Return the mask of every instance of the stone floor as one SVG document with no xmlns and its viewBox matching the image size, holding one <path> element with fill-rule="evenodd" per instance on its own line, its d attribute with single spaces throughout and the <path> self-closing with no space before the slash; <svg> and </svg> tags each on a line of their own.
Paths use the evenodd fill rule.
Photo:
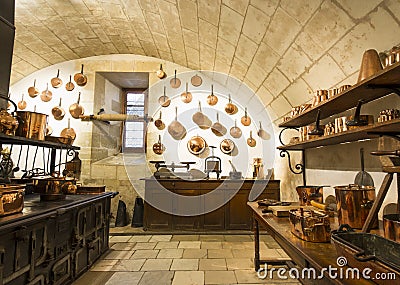
<svg viewBox="0 0 400 285">
<path fill-rule="evenodd" d="M 110 250 L 87 272 L 72 284 L 77 285 L 165 285 L 230 284 L 301 284 L 296 280 L 289 278 L 285 280 L 277 277 L 262 279 L 258 278 L 253 266 L 254 248 L 253 235 L 127 235 L 121 236 L 115 235 L 110 237 Z M 269 235 L 261 235 L 260 252 L 261 258 L 285 260 L 290 259 L 274 240 Z"/>
</svg>

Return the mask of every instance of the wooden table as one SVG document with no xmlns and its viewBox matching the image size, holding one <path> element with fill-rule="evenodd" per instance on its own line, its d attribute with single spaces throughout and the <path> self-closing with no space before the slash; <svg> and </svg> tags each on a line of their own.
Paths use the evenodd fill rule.
<svg viewBox="0 0 400 285">
<path fill-rule="evenodd" d="M 304 241 L 291 234 L 289 220 L 286 216 L 279 218 L 270 213 L 265 214 L 261 212 L 264 207 L 259 207 L 257 202 L 247 202 L 252 211 L 255 246 L 255 257 L 254 262 L 256 271 L 260 270 L 260 265 L 264 263 L 271 264 L 278 262 L 272 261 L 260 260 L 259 247 L 259 225 L 263 226 L 289 256 L 293 262 L 285 262 L 290 267 L 296 267 L 300 271 L 305 268 L 315 268 L 318 277 L 322 269 L 331 267 L 340 268 L 337 264 L 337 254 L 334 245 L 330 243 L 313 243 Z M 355 280 L 350 280 L 330 279 L 328 272 L 324 271 L 324 278 L 315 280 L 305 279 L 298 279 L 302 284 L 375 284 L 365 279 Z M 333 230 L 338 227 L 337 220 L 330 224 Z"/>
</svg>

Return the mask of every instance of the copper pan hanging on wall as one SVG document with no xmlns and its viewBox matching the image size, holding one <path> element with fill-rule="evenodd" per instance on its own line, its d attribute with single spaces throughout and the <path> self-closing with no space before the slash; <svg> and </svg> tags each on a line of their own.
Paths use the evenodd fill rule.
<svg viewBox="0 0 400 285">
<path fill-rule="evenodd" d="M 53 116 L 55 117 L 53 118 L 57 120 L 61 120 L 63 119 L 65 115 L 65 111 L 61 106 L 62 99 L 60 97 L 59 105 L 54 107 L 53 107 L 51 111 Z"/>
<path fill-rule="evenodd" d="M 36 87 L 36 79 L 34 79 L 34 81 L 33 86 L 29 87 L 28 90 L 28 95 L 32 98 L 34 98 L 39 95 L 39 91 Z"/>
<path fill-rule="evenodd" d="M 52 78 L 51 80 L 51 84 L 53 88 L 58 88 L 62 86 L 63 82 L 59 77 L 60 70 L 58 68 L 56 77 Z"/>
<path fill-rule="evenodd" d="M 163 130 L 165 127 L 165 125 L 163 121 L 162 120 L 162 113 L 160 110 L 160 114 L 158 119 L 154 121 L 154 124 L 158 130 Z"/>
<path fill-rule="evenodd" d="M 211 131 L 217 136 L 222 136 L 226 134 L 227 132 L 226 128 L 219 122 L 219 114 L 217 111 L 217 120 L 211 127 Z"/>
<path fill-rule="evenodd" d="M 47 102 L 49 102 L 52 98 L 52 93 L 48 88 L 48 84 L 47 82 L 47 86 L 46 88 L 42 93 L 40 97 L 42 101 Z"/>
<path fill-rule="evenodd" d="M 163 153 L 165 150 L 166 149 L 164 145 L 162 144 L 161 139 L 161 135 L 159 135 L 158 142 L 154 143 L 152 148 L 154 153 L 158 155 L 164 154 Z"/>
<path fill-rule="evenodd" d="M 72 77 L 70 74 L 70 78 L 69 82 L 66 83 L 65 87 L 67 91 L 72 91 L 75 87 L 75 86 L 72 82 Z"/>
<path fill-rule="evenodd" d="M 195 75 L 191 78 L 191 84 L 196 87 L 197 87 L 201 86 L 202 82 L 202 78 L 198 75 L 197 74 Z"/>
<path fill-rule="evenodd" d="M 212 123 L 210 119 L 204 114 L 203 113 L 201 107 L 201 103 L 199 100 L 199 109 L 192 117 L 193 122 L 197 124 L 201 129 L 207 129 L 211 127 Z"/>
<path fill-rule="evenodd" d="M 81 68 L 81 69 L 80 73 L 76 73 L 74 76 L 74 80 L 78 86 L 82 87 L 86 85 L 87 83 L 87 76 L 83 74 L 83 70 L 84 66 L 82 63 Z"/>
<path fill-rule="evenodd" d="M 236 121 L 235 119 L 234 125 L 230 130 L 230 135 L 234 138 L 240 138 L 242 136 L 242 132 L 240 128 L 237 125 Z"/>
<path fill-rule="evenodd" d="M 196 135 L 198 136 L 194 136 L 188 141 L 187 146 L 188 149 L 191 154 L 198 155 L 202 153 L 203 153 L 207 146 L 207 144 L 203 137 Z"/>
<path fill-rule="evenodd" d="M 186 131 L 185 127 L 178 121 L 177 113 L 178 115 L 177 106 L 175 109 L 175 120 L 171 122 L 169 126 L 168 127 L 168 132 L 175 140 L 179 140 L 183 139 L 186 135 Z"/>
<path fill-rule="evenodd" d="M 211 85 L 211 94 L 207 96 L 207 103 L 211 106 L 213 106 L 217 104 L 218 102 L 218 98 L 215 94 L 214 96 L 213 89 L 213 85 Z"/>
<path fill-rule="evenodd" d="M 79 92 L 78 95 L 77 103 L 73 103 L 69 108 L 69 112 L 73 118 L 78 119 L 84 114 L 84 108 L 79 104 L 80 102 L 81 92 Z"/>
<path fill-rule="evenodd" d="M 181 93 L 181 98 L 182 102 L 186 103 L 190 103 L 192 101 L 192 97 L 193 97 L 191 92 L 188 91 L 188 83 L 186 83 L 186 87 L 185 91 Z"/>
<path fill-rule="evenodd" d="M 170 105 L 171 101 L 167 95 L 166 97 L 166 88 L 164 85 L 164 90 L 163 95 L 159 97 L 158 101 L 161 106 L 164 107 L 168 107 Z"/>
<path fill-rule="evenodd" d="M 176 88 L 175 89 L 180 87 L 181 83 L 180 79 L 177 78 L 176 73 L 177 75 L 177 70 L 175 70 L 174 76 L 175 77 L 170 80 L 170 84 L 172 88 Z"/>
</svg>

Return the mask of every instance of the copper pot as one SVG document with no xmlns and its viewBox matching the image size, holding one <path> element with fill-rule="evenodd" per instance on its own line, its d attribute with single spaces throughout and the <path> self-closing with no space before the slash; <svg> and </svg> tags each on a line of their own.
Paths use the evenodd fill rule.
<svg viewBox="0 0 400 285">
<path fill-rule="evenodd" d="M 19 136 L 31 139 L 44 140 L 45 138 L 47 119 L 47 115 L 45 114 L 27 111 L 18 111 L 16 112 L 19 122 L 18 127 L 16 131 L 16 135 Z"/>
<path fill-rule="evenodd" d="M 34 98 L 39 95 L 39 91 L 36 87 L 36 80 L 35 78 L 33 86 L 28 88 L 28 95 L 32 98 Z"/>
<path fill-rule="evenodd" d="M 245 109 L 245 114 L 241 119 L 241 121 L 242 125 L 247 126 L 249 126 L 251 123 L 251 118 L 248 116 L 247 111 L 247 106 Z"/>
<path fill-rule="evenodd" d="M 158 155 L 160 155 L 164 152 L 166 148 L 165 147 L 161 142 L 161 135 L 159 135 L 159 137 L 158 142 L 154 143 L 153 146 L 153 152 Z"/>
<path fill-rule="evenodd" d="M 79 92 L 78 96 L 77 103 L 73 103 L 69 108 L 69 112 L 73 118 L 78 119 L 84 114 L 84 108 L 79 104 L 80 102 L 81 92 Z"/>
<path fill-rule="evenodd" d="M 237 107 L 232 103 L 230 93 L 229 96 L 228 102 L 225 107 L 225 112 L 230 115 L 234 114 L 235 112 L 236 110 L 237 112 Z"/>
<path fill-rule="evenodd" d="M 52 78 L 51 80 L 51 84 L 53 88 L 58 88 L 62 86 L 63 82 L 59 77 L 59 73 L 60 71 L 58 68 L 56 77 Z"/>
<path fill-rule="evenodd" d="M 60 134 L 60 137 L 68 139 L 68 140 L 72 142 L 69 144 L 72 144 L 76 137 L 76 133 L 74 129 L 70 127 L 70 119 L 68 119 L 68 127 L 63 129 Z"/>
<path fill-rule="evenodd" d="M 50 178 L 39 178 L 33 179 L 34 191 L 35 193 L 46 194 L 50 195 L 51 194 L 67 194 L 70 190 L 71 192 L 71 185 L 75 186 L 76 187 L 75 182 L 75 180 L 62 178 L 63 177 L 57 178 L 52 177 Z M 75 189 L 76 192 L 76 188 Z"/>
<path fill-rule="evenodd" d="M 154 125 L 155 125 L 157 129 L 162 130 L 165 128 L 165 125 L 163 121 L 162 120 L 162 113 L 160 110 L 160 114 L 159 119 L 158 119 L 154 121 Z"/>
<path fill-rule="evenodd" d="M 166 77 L 167 76 L 163 69 L 162 64 L 160 64 L 160 68 L 159 69 L 156 73 L 156 74 L 159 79 L 162 79 Z"/>
<path fill-rule="evenodd" d="M 235 144 L 232 140 L 228 139 L 224 139 L 220 144 L 220 149 L 224 154 L 228 154 L 228 155 L 232 153 L 235 148 Z"/>
<path fill-rule="evenodd" d="M 70 79 L 68 83 L 67 82 L 65 87 L 67 91 L 72 91 L 75 87 L 76 86 L 72 83 L 71 79 L 72 81 L 72 77 L 70 74 Z"/>
<path fill-rule="evenodd" d="M 353 184 L 349 184 L 351 185 L 339 186 L 334 187 L 336 196 L 339 224 L 347 224 L 351 227 L 357 229 L 361 229 L 364 224 L 375 199 L 375 188 L 372 186 L 362 186 Z M 377 216 L 375 220 L 377 221 Z"/>
<path fill-rule="evenodd" d="M 221 136 L 225 135 L 227 131 L 225 127 L 219 122 L 219 114 L 217 111 L 217 120 L 211 127 L 211 131 L 217 136 Z"/>
<path fill-rule="evenodd" d="M 218 101 L 218 97 L 214 95 L 213 90 L 213 85 L 211 85 L 211 94 L 207 96 L 207 103 L 211 106 L 212 106 L 216 105 Z"/>
<path fill-rule="evenodd" d="M 301 206 L 311 205 L 310 201 L 314 201 L 318 203 L 323 203 L 323 196 L 322 192 L 323 186 L 297 186 L 296 189 L 297 192 L 299 197 L 299 201 Z"/>
<path fill-rule="evenodd" d="M 182 102 L 186 103 L 190 103 L 192 100 L 192 93 L 188 91 L 188 83 L 186 83 L 186 88 L 185 92 L 181 93 L 181 98 Z"/>
<path fill-rule="evenodd" d="M 163 95 L 159 97 L 158 101 L 161 106 L 164 107 L 168 107 L 170 105 L 171 101 L 167 95 L 166 97 L 166 88 L 164 85 L 164 91 Z"/>
<path fill-rule="evenodd" d="M 187 146 L 189 152 L 195 155 L 199 155 L 199 154 L 203 153 L 207 146 L 206 141 L 200 136 L 194 136 L 188 141 Z"/>
<path fill-rule="evenodd" d="M 17 107 L 21 110 L 23 110 L 27 107 L 27 103 L 28 102 L 24 101 L 24 94 L 22 94 L 21 102 L 20 100 L 17 105 L 19 106 Z"/>
<path fill-rule="evenodd" d="M 76 73 L 74 76 L 74 80 L 78 86 L 82 87 L 86 85 L 87 83 L 87 76 L 83 74 L 83 70 L 84 66 L 82 63 L 81 68 L 81 69 L 80 73 Z"/>
<path fill-rule="evenodd" d="M 298 209 L 293 209 L 289 211 L 289 218 L 291 230 L 292 234 L 303 240 L 311 242 L 329 242 L 331 229 L 330 224 L 330 218 L 328 214 L 324 214 L 319 211 L 309 210 L 303 210 L 303 208 Z"/>
<path fill-rule="evenodd" d="M 18 213 L 22 211 L 24 206 L 24 199 L 25 185 L 21 184 L 22 185 L 0 185 L 0 216 Z"/>
<path fill-rule="evenodd" d="M 42 101 L 47 102 L 49 102 L 52 98 L 52 93 L 48 88 L 48 84 L 47 82 L 47 86 L 46 88 L 42 93 L 40 97 Z"/>
<path fill-rule="evenodd" d="M 242 136 L 242 132 L 240 128 L 237 125 L 236 121 L 235 119 L 234 125 L 230 130 L 230 135 L 234 138 L 240 138 Z"/>
<path fill-rule="evenodd" d="M 395 241 L 400 242 L 400 214 L 386 214 L 388 215 L 383 215 L 384 236 L 386 238 Z"/>
<path fill-rule="evenodd" d="M 65 115 L 65 111 L 61 106 L 62 98 L 60 98 L 59 105 L 52 108 L 52 112 L 51 110 L 53 117 L 54 115 L 54 119 L 58 120 L 62 120 L 63 119 Z"/>
<path fill-rule="evenodd" d="M 256 141 L 252 136 L 252 131 L 250 131 L 250 136 L 247 140 L 247 144 L 251 147 L 255 147 L 256 145 Z"/>
</svg>

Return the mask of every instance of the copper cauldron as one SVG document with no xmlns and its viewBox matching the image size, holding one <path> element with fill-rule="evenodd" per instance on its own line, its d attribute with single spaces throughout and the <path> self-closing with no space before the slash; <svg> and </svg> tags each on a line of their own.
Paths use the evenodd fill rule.
<svg viewBox="0 0 400 285">
<path fill-rule="evenodd" d="M 319 203 L 323 203 L 323 196 L 322 192 L 319 191 L 322 190 L 324 186 L 298 186 L 297 185 L 296 190 L 299 196 L 300 205 L 303 206 L 307 205 L 311 205 L 310 202 L 312 200 Z"/>
<path fill-rule="evenodd" d="M 385 238 L 395 241 L 400 242 L 400 214 L 388 214 L 383 216 L 383 218 L 384 234 Z"/>
<path fill-rule="evenodd" d="M 27 138 L 41 140 L 45 140 L 46 129 L 47 127 L 47 115 L 45 114 L 27 111 L 17 111 L 17 117 L 19 121 L 19 125 L 16 131 L 16 135 Z"/>
<path fill-rule="evenodd" d="M 375 187 L 371 186 L 363 186 L 352 184 L 348 185 L 334 187 L 335 191 L 337 205 L 338 215 L 339 224 L 347 224 L 351 227 L 357 229 L 361 229 L 363 226 L 375 199 Z M 377 223 L 373 226 L 376 227 Z M 377 216 L 375 220 L 377 221 Z"/>
</svg>

